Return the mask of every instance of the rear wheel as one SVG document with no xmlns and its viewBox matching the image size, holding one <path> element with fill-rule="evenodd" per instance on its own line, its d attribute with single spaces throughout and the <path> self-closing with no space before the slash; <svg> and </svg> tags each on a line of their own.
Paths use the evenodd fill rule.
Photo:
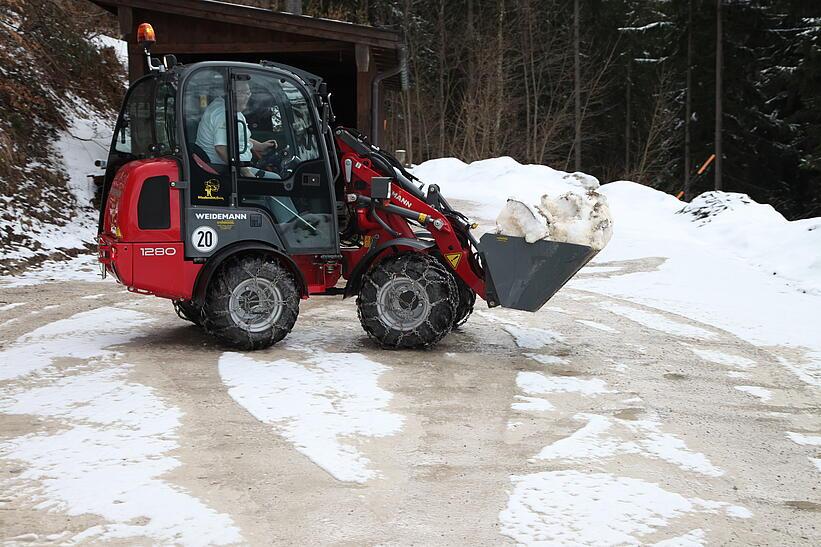
<svg viewBox="0 0 821 547">
<path fill-rule="evenodd" d="M 437 342 L 449 332 L 454 324 L 458 299 L 458 288 L 452 274 L 435 258 L 419 253 L 411 253 L 383 259 L 365 275 L 357 302 L 359 319 L 366 333 L 386 348 L 416 348 L 428 346 Z"/>
<path fill-rule="evenodd" d="M 275 259 L 258 256 L 248 256 L 227 260 L 220 268 L 209 285 L 203 310 L 203 325 L 208 332 L 227 344 L 240 349 L 263 349 L 281 340 L 292 330 L 298 315 L 299 295 L 292 274 Z"/>
</svg>

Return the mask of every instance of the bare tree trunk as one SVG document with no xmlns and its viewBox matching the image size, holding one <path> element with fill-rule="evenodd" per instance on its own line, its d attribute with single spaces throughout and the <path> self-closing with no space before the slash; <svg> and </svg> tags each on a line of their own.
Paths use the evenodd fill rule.
<svg viewBox="0 0 821 547">
<path fill-rule="evenodd" d="M 535 94 L 535 90 L 530 88 L 529 64 L 532 57 L 532 27 L 530 24 L 530 0 L 524 0 L 522 3 L 522 20 L 526 26 L 526 30 L 522 34 L 522 64 L 524 80 L 525 118 L 525 160 L 529 162 L 533 162 L 531 152 L 532 147 L 531 122 L 531 96 Z"/>
<path fill-rule="evenodd" d="M 445 132 L 446 102 L 445 97 L 445 59 L 446 51 L 445 36 L 446 32 L 445 25 L 445 0 L 440 0 L 439 5 L 439 79 L 438 77 L 439 94 L 439 157 L 445 157 L 445 143 L 446 141 Z"/>
<path fill-rule="evenodd" d="M 501 125 L 502 113 L 504 102 L 504 41 L 503 28 L 505 16 L 505 7 L 504 0 L 499 0 L 498 22 L 497 37 L 497 54 L 496 103 L 496 115 L 494 127 L 493 146 L 493 154 L 499 154 L 502 148 L 501 129 Z"/>
<path fill-rule="evenodd" d="M 716 29 L 716 37 L 717 41 L 716 46 L 716 85 L 715 144 L 716 165 L 715 168 L 715 190 L 720 192 L 723 188 L 722 173 L 722 166 L 723 162 L 722 153 L 722 89 L 723 67 L 723 54 L 722 21 L 721 8 L 722 0 L 717 0 Z"/>
<path fill-rule="evenodd" d="M 631 136 L 632 120 L 631 97 L 632 83 L 631 79 L 632 59 L 632 52 L 628 60 L 627 71 L 626 94 L 626 113 L 625 136 L 625 157 L 624 178 L 628 180 L 630 172 L 630 164 L 631 160 L 630 156 L 631 146 Z"/>
<path fill-rule="evenodd" d="M 574 55 L 575 103 L 575 137 L 574 141 L 575 163 L 575 171 L 581 171 L 581 107 L 580 92 L 581 88 L 580 79 L 580 48 L 579 25 L 579 0 L 574 0 Z"/>
<path fill-rule="evenodd" d="M 686 86 L 685 121 L 684 154 L 684 197 L 688 202 L 692 197 L 692 192 L 690 175 L 691 169 L 691 132 L 690 127 L 692 115 L 692 64 L 693 42 L 692 17 L 692 0 L 688 0 L 688 32 L 687 53 Z"/>
</svg>

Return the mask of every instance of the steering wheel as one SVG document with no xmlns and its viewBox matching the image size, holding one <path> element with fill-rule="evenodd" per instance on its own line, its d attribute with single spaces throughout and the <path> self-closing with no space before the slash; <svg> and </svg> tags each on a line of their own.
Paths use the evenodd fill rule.
<svg viewBox="0 0 821 547">
<path fill-rule="evenodd" d="M 290 148 L 290 144 L 282 148 L 271 148 L 261 155 L 257 161 L 256 166 L 261 169 L 274 172 L 282 176 L 283 163 L 291 157 Z"/>
</svg>

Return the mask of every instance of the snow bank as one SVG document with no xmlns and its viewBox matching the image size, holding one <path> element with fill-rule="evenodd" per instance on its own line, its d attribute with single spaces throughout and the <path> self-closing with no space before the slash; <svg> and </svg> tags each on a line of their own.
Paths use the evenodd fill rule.
<svg viewBox="0 0 821 547">
<path fill-rule="evenodd" d="M 619 181 L 601 185 L 597 191 L 605 197 L 613 218 L 617 219 L 614 242 L 597 260 L 622 260 L 655 256 L 669 257 L 679 247 L 691 244 L 697 247 L 717 249 L 780 278 L 794 283 L 801 289 L 821 293 L 821 217 L 789 222 L 770 206 L 757 203 L 746 195 L 720 192 L 707 192 L 687 204 L 670 195 L 633 182 Z M 563 196 L 569 192 L 584 197 L 591 188 L 591 177 L 578 173 L 568 173 L 540 165 L 523 165 L 508 156 L 467 164 L 451 157 L 427 161 L 413 169 L 413 173 L 424 182 L 438 184 L 446 198 L 473 202 L 472 212 L 485 220 L 494 218 L 512 195 L 523 204 L 541 204 L 541 196 Z"/>
</svg>

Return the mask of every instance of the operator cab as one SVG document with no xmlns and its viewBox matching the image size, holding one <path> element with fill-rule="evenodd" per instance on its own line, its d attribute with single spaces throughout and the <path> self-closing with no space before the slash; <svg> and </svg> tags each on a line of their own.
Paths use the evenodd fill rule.
<svg viewBox="0 0 821 547">
<path fill-rule="evenodd" d="M 133 84 L 127 95 L 114 132 L 103 193 L 103 211 L 115 177 L 122 166 L 135 160 L 170 158 L 178 164 L 179 173 L 168 182 L 180 192 L 179 213 L 170 210 L 171 202 L 161 189 L 152 191 L 156 199 L 140 196 L 141 217 L 157 217 L 157 222 L 145 224 L 147 230 L 169 228 L 168 218 L 178 214 L 186 259 L 202 260 L 237 242 L 254 241 L 269 243 L 286 255 L 338 255 L 339 246 L 333 181 L 338 172 L 331 132 L 328 126 L 327 96 L 320 78 L 284 65 L 221 62 L 205 62 L 187 66 L 173 65 L 164 70 L 154 70 Z M 104 213 L 100 223 L 100 233 L 105 230 Z"/>
</svg>

